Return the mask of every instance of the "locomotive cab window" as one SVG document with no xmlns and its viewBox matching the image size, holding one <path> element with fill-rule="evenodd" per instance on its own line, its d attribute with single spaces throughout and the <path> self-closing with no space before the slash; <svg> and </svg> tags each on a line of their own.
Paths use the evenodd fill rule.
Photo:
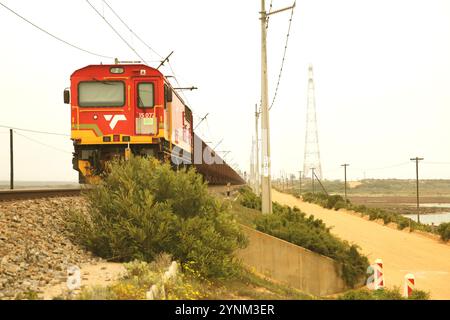
<svg viewBox="0 0 450 320">
<path fill-rule="evenodd" d="M 147 108 L 154 107 L 155 103 L 154 102 L 154 84 L 152 83 L 139 83 L 138 86 L 138 106 L 141 108 Z"/>
<path fill-rule="evenodd" d="M 87 82 L 80 82 L 78 86 L 78 102 L 80 107 L 120 107 L 124 106 L 125 102 L 125 84 L 120 81 L 91 81 Z"/>
</svg>

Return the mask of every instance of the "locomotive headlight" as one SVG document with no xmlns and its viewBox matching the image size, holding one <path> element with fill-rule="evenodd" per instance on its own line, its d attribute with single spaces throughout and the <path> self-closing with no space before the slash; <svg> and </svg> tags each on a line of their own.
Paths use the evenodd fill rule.
<svg viewBox="0 0 450 320">
<path fill-rule="evenodd" d="M 97 114 L 96 116 L 95 114 L 93 117 L 94 120 L 97 120 L 98 118 Z"/>
<path fill-rule="evenodd" d="M 124 73 L 124 68 L 120 67 L 112 67 L 110 70 L 111 73 L 116 74 L 120 74 Z"/>
</svg>

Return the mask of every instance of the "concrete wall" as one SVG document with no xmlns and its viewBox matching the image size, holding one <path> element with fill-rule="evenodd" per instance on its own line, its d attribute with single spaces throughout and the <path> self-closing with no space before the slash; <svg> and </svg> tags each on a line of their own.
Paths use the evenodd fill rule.
<svg viewBox="0 0 450 320">
<path fill-rule="evenodd" d="M 338 263 L 332 259 L 318 254 L 304 248 L 255 230 L 246 226 L 242 226 L 243 230 L 249 238 L 249 244 L 247 248 L 238 251 L 237 255 L 247 266 L 252 267 L 258 272 L 280 282 L 287 284 L 304 292 L 318 296 L 328 295 L 345 291 L 347 288 L 344 282 L 340 276 L 340 267 Z"/>
</svg>

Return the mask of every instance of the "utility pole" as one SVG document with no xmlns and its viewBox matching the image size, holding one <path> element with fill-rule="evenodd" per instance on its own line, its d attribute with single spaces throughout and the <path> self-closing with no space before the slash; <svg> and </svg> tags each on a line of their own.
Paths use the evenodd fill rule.
<svg viewBox="0 0 450 320">
<path fill-rule="evenodd" d="M 420 223 L 420 218 L 419 199 L 419 176 L 418 165 L 419 161 L 424 160 L 424 158 L 415 157 L 417 158 L 412 158 L 409 160 L 417 162 L 416 163 L 416 187 L 417 205 L 417 222 Z"/>
<path fill-rule="evenodd" d="M 10 129 L 10 188 L 11 190 L 14 189 L 14 169 L 13 146 L 13 129 Z"/>
<path fill-rule="evenodd" d="M 315 174 L 314 172 L 315 168 L 310 168 L 312 173 L 312 191 L 314 195 L 315 193 L 314 180 Z"/>
<path fill-rule="evenodd" d="M 256 137 L 255 146 L 255 155 L 256 159 L 255 164 L 255 175 L 256 195 L 260 195 L 260 184 L 259 163 L 259 132 L 258 128 L 259 120 L 259 113 L 257 109 L 257 104 L 255 104 L 255 133 Z"/>
<path fill-rule="evenodd" d="M 261 128 L 262 150 L 262 185 L 261 183 L 262 191 L 262 214 L 271 214 L 272 212 L 271 175 L 270 143 L 269 109 L 268 104 L 268 78 L 267 55 L 267 22 L 268 16 L 288 10 L 292 9 L 295 5 L 283 9 L 277 10 L 267 13 L 265 7 L 265 0 L 261 0 L 261 18 L 260 16 L 261 24 Z"/>
<path fill-rule="evenodd" d="M 299 171 L 299 194 L 301 197 L 302 191 L 302 171 Z"/>
<path fill-rule="evenodd" d="M 340 166 L 344 167 L 344 191 L 345 199 L 347 202 L 347 167 L 350 165 L 348 164 L 343 164 Z"/>
<path fill-rule="evenodd" d="M 262 153 L 262 214 L 272 214 L 271 180 L 270 137 L 269 115 L 268 106 L 268 90 L 267 45 L 267 31 L 266 27 L 267 21 L 267 14 L 265 8 L 265 0 L 261 0 L 261 68 L 261 105 Z"/>
</svg>

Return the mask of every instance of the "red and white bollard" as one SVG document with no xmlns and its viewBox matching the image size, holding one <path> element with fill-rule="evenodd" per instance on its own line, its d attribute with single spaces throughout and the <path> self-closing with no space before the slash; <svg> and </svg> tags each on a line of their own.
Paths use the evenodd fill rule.
<svg viewBox="0 0 450 320">
<path fill-rule="evenodd" d="M 384 288 L 384 280 L 383 267 L 383 263 L 382 259 L 377 259 L 376 261 L 375 259 L 374 270 L 374 289 L 377 290 L 383 288 Z"/>
<path fill-rule="evenodd" d="M 410 297 L 415 286 L 415 278 L 413 274 L 406 274 L 405 277 L 404 288 L 403 295 L 405 298 L 409 298 Z"/>
</svg>

